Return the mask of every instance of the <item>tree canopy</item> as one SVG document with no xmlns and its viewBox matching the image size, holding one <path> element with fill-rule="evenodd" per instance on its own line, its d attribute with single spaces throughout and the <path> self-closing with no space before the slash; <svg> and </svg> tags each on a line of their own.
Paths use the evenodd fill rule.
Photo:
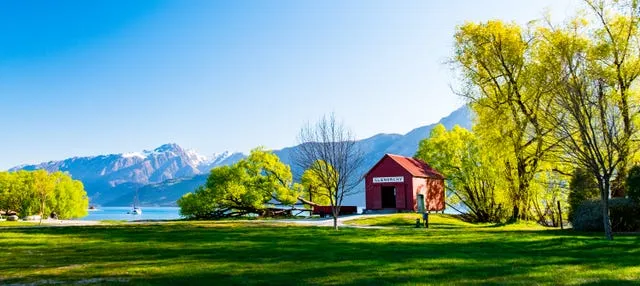
<svg viewBox="0 0 640 286">
<path fill-rule="evenodd" d="M 317 174 L 318 170 L 322 170 L 326 169 L 327 172 L 335 173 L 335 170 L 325 162 L 321 161 L 316 161 L 313 167 L 305 170 L 300 180 L 304 190 L 302 197 L 307 200 L 319 205 L 331 205 L 330 198 L 332 193 L 331 188 L 335 188 L 336 184 L 335 182 L 328 185 L 322 180 L 322 176 Z"/>
<path fill-rule="evenodd" d="M 335 114 L 324 116 L 314 124 L 308 124 L 301 129 L 298 138 L 298 145 L 293 156 L 296 165 L 302 169 L 312 173 L 314 180 L 320 182 L 325 193 L 331 207 L 334 229 L 338 231 L 338 216 L 344 199 L 361 191 L 357 186 L 362 180 L 361 168 L 363 161 L 364 155 L 352 132 L 341 122 L 336 119 Z"/>
<path fill-rule="evenodd" d="M 38 214 L 45 216 L 52 212 L 56 212 L 59 218 L 65 219 L 82 217 L 87 215 L 88 207 L 88 198 L 82 182 L 72 179 L 68 174 L 61 172 L 48 173 L 43 170 L 37 170 L 35 171 L 0 172 L 0 210 L 14 211 L 23 217 Z"/>
<path fill-rule="evenodd" d="M 510 204 L 504 188 L 505 183 L 499 166 L 496 162 L 499 157 L 492 149 L 484 147 L 473 133 L 457 125 L 449 132 L 440 124 L 432 129 L 430 137 L 421 141 L 415 157 L 429 163 L 446 177 L 446 189 L 448 193 L 447 201 L 453 209 L 459 204 L 463 206 L 469 220 L 479 222 L 498 222 L 504 219 L 507 213 L 505 210 Z"/>
<path fill-rule="evenodd" d="M 557 220 L 553 201 L 566 201 L 569 176 L 574 168 L 582 168 L 598 182 L 603 209 L 603 218 L 607 237 L 611 238 L 608 217 L 608 197 L 624 195 L 628 168 L 638 156 L 638 132 L 640 93 L 638 78 L 640 74 L 640 11 L 637 0 L 617 1 L 585 0 L 585 13 L 579 14 L 564 23 L 556 24 L 550 19 L 529 22 L 526 26 L 495 20 L 478 23 L 469 22 L 459 27 L 455 35 L 455 52 L 452 62 L 463 82 L 460 92 L 476 113 L 474 132 L 482 146 L 501 154 L 496 160 L 506 182 L 505 188 L 512 206 L 512 219 L 531 219 L 534 215 L 541 224 Z"/>
<path fill-rule="evenodd" d="M 282 163 L 276 155 L 261 148 L 257 148 L 251 151 L 248 157 L 230 166 L 223 166 L 212 169 L 204 186 L 199 187 L 196 191 L 185 195 L 177 201 L 182 215 L 193 218 L 218 218 L 238 216 L 250 214 L 265 215 L 270 207 L 276 204 L 287 205 L 294 205 L 302 191 L 302 187 L 293 182 L 290 166 Z"/>
</svg>

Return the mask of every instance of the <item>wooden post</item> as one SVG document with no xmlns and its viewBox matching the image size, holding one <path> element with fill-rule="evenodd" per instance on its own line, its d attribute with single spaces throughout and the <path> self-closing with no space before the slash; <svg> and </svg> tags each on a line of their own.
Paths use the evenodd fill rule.
<svg viewBox="0 0 640 286">
<path fill-rule="evenodd" d="M 426 212 L 424 214 L 423 212 L 423 217 L 425 228 L 429 228 L 429 224 L 428 220 L 429 214 L 430 213 Z"/>
<path fill-rule="evenodd" d="M 563 229 L 562 213 L 560 201 L 557 201 L 557 205 L 559 213 L 559 222 L 561 229 L 562 231 Z"/>
</svg>

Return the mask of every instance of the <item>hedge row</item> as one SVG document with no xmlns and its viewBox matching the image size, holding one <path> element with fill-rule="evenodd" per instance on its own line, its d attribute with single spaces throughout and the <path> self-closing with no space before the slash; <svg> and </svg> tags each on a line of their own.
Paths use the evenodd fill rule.
<svg viewBox="0 0 640 286">
<path fill-rule="evenodd" d="M 610 217 L 612 224 L 612 228 L 614 232 L 633 232 L 640 231 L 640 204 L 634 202 L 633 200 L 625 198 L 614 198 L 609 200 Z M 581 231 L 604 231 L 601 200 L 588 200 L 580 204 L 576 210 L 571 221 L 573 229 Z"/>
</svg>

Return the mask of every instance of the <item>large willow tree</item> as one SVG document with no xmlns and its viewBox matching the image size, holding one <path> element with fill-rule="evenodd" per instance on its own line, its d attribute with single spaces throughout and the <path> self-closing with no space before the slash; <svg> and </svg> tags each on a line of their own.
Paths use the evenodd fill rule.
<svg viewBox="0 0 640 286">
<path fill-rule="evenodd" d="M 638 103 L 638 78 L 640 74 L 640 12 L 638 0 L 621 0 L 615 1 L 593 0 L 585 0 L 590 12 L 592 21 L 587 21 L 582 34 L 588 35 L 589 45 L 587 59 L 591 75 L 599 79 L 609 91 L 608 97 L 619 112 L 621 121 L 622 135 L 633 139 L 636 131 L 634 127 L 637 123 L 637 110 L 634 110 Z M 616 178 L 612 187 L 612 195 L 617 196 L 624 196 L 625 181 L 634 153 L 632 142 L 620 146 L 620 162 L 616 168 Z M 575 26 L 567 31 L 578 31 Z"/>
<path fill-rule="evenodd" d="M 15 211 L 22 217 L 38 214 L 45 217 L 52 212 L 56 212 L 59 218 L 65 219 L 82 217 L 87 215 L 88 203 L 87 195 L 82 182 L 72 179 L 68 174 L 60 172 L 49 173 L 44 170 L 38 170 L 34 171 L 0 172 L 0 210 L 9 211 Z"/>
<path fill-rule="evenodd" d="M 639 113 L 637 97 L 637 76 L 640 72 L 638 32 L 638 6 L 636 1 L 615 5 L 622 11 L 627 8 L 629 14 L 614 14 L 613 7 L 606 8 L 603 2 L 598 3 L 588 2 L 595 12 L 597 21 L 596 30 L 587 19 L 577 18 L 559 27 L 550 26 L 539 29 L 535 45 L 540 66 L 547 77 L 549 85 L 554 88 L 554 95 L 545 118 L 556 127 L 554 131 L 556 136 L 564 139 L 558 143 L 557 157 L 577 165 L 586 170 L 597 180 L 602 206 L 603 225 L 607 239 L 613 239 L 608 204 L 609 196 L 622 193 L 623 186 L 619 182 L 625 182 L 629 157 L 636 151 L 632 143 L 637 129 L 633 124 L 634 118 Z"/>
<path fill-rule="evenodd" d="M 447 202 L 451 208 L 464 213 L 467 220 L 477 222 L 501 222 L 505 217 L 505 210 L 510 204 L 504 193 L 504 181 L 500 167 L 496 162 L 502 155 L 496 150 L 483 145 L 473 133 L 457 125 L 448 131 L 441 123 L 432 129 L 429 137 L 421 141 L 415 157 L 427 162 L 446 177 Z M 456 209 L 457 205 L 461 205 L 465 208 L 461 210 Z"/>
<path fill-rule="evenodd" d="M 509 151 L 502 160 L 504 175 L 508 182 L 509 195 L 513 205 L 512 219 L 527 218 L 530 201 L 530 186 L 546 154 L 553 145 L 553 140 L 549 140 L 551 127 L 544 124 L 540 117 L 541 112 L 550 96 L 550 90 L 540 81 L 541 73 L 532 63 L 532 49 L 531 42 L 534 35 L 516 24 L 499 21 L 489 21 L 485 23 L 468 23 L 460 27 L 455 35 L 455 55 L 454 62 L 461 75 L 466 87 L 462 94 L 466 97 L 477 116 L 475 131 L 481 139 L 488 142 L 496 148 Z"/>
<path fill-rule="evenodd" d="M 607 202 L 610 195 L 624 195 L 624 181 L 628 167 L 637 154 L 637 136 L 640 64 L 640 36 L 639 32 L 640 14 L 638 0 L 616 1 L 586 0 L 584 13 L 561 25 L 553 24 L 552 20 L 532 22 L 527 27 L 499 21 L 490 21 L 483 23 L 468 23 L 460 27 L 455 36 L 455 53 L 454 62 L 464 82 L 463 94 L 477 115 L 477 123 L 474 129 L 480 139 L 494 148 L 509 152 L 502 160 L 513 206 L 512 218 L 525 218 L 535 210 L 545 209 L 537 206 L 533 184 L 550 171 L 564 173 L 553 165 L 562 164 L 565 173 L 567 164 L 588 170 L 600 184 L 605 229 L 610 239 Z"/>
</svg>

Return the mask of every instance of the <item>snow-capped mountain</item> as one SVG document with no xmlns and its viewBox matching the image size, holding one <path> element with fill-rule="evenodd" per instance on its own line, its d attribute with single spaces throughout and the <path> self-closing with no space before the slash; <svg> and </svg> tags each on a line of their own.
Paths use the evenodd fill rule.
<svg viewBox="0 0 640 286">
<path fill-rule="evenodd" d="M 245 157 L 242 153 L 225 152 L 204 156 L 193 150 L 185 149 L 174 143 L 163 145 L 153 150 L 87 157 L 75 157 L 60 161 L 54 161 L 33 165 L 25 165 L 14 167 L 9 171 L 24 170 L 45 169 L 49 171 L 65 171 L 83 182 L 92 204 L 119 206 L 130 204 L 134 194 L 138 191 L 140 202 L 146 206 L 159 205 L 168 206 L 175 205 L 176 200 L 205 182 L 209 171 L 214 167 L 232 164 Z M 363 172 L 369 169 L 386 153 L 392 153 L 411 157 L 416 151 L 420 140 L 428 137 L 431 130 L 436 124 L 441 123 L 448 129 L 457 124 L 471 129 L 472 114 L 468 107 L 464 106 L 436 123 L 417 128 L 406 134 L 379 134 L 357 141 L 361 149 L 365 154 Z M 285 163 L 291 165 L 295 177 L 302 173 L 292 162 L 291 154 L 295 153 L 297 145 L 273 151 Z M 364 198 L 362 194 L 347 198 L 346 205 L 363 205 Z"/>
<path fill-rule="evenodd" d="M 365 172 L 375 164 L 385 153 L 390 153 L 408 156 L 414 155 L 421 140 L 428 137 L 433 127 L 441 123 L 448 129 L 452 128 L 456 124 L 468 129 L 472 127 L 472 111 L 465 106 L 453 112 L 436 123 L 416 128 L 406 134 L 378 134 L 366 139 L 359 140 L 357 144 L 364 153 L 364 161 L 361 173 Z M 174 206 L 177 199 L 186 193 L 205 183 L 207 178 L 206 173 L 189 178 L 171 180 L 157 184 L 147 185 L 139 189 L 139 197 L 142 205 Z M 302 172 L 293 162 L 292 157 L 298 146 L 293 146 L 274 151 L 281 161 L 291 166 L 294 177 L 299 177 Z M 344 204 L 364 206 L 364 192 L 347 198 Z M 223 166 L 227 162 L 234 162 L 245 157 L 240 153 L 229 154 L 221 153 L 219 158 L 228 158 L 220 162 Z M 132 194 L 126 194 L 107 203 L 113 206 L 121 206 L 130 201 Z"/>
<path fill-rule="evenodd" d="M 135 188 L 143 185 L 160 183 L 169 180 L 183 178 L 189 178 L 201 174 L 205 174 L 213 167 L 233 163 L 234 158 L 239 158 L 238 153 L 225 152 L 211 157 L 202 156 L 193 150 L 187 150 L 174 143 L 170 143 L 151 150 L 106 155 L 83 157 L 75 157 L 60 161 L 52 161 L 35 165 L 24 165 L 13 168 L 9 171 L 44 169 L 51 172 L 58 171 L 69 172 L 74 178 L 82 180 L 92 201 L 103 201 L 112 197 L 110 188 Z"/>
</svg>

